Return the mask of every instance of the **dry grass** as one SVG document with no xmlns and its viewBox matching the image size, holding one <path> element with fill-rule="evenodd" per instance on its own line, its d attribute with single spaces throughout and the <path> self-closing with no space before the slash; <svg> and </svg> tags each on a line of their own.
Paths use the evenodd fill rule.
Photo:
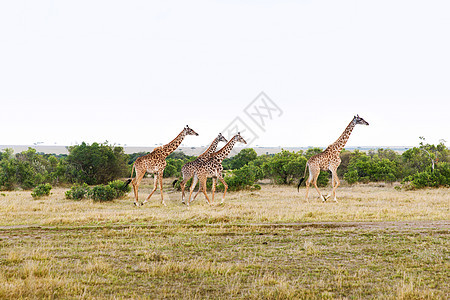
<svg viewBox="0 0 450 300">
<path fill-rule="evenodd" d="M 64 199 L 64 189 L 55 189 L 50 197 L 34 201 L 29 192 L 3 192 L 0 201 L 0 299 L 30 298 L 97 299 L 107 298 L 240 299 L 341 299 L 345 298 L 444 299 L 449 298 L 449 210 L 450 196 L 449 189 L 433 189 L 417 191 L 399 191 L 390 186 L 362 185 L 337 189 L 340 203 L 321 203 L 312 190 L 310 203 L 304 202 L 304 189 L 297 193 L 296 188 L 264 185 L 261 191 L 230 193 L 224 205 L 208 206 L 202 196 L 188 208 L 180 203 L 180 194 L 167 187 L 165 192 L 167 207 L 160 207 L 159 195 L 145 206 L 137 208 L 132 205 L 132 193 L 124 199 L 108 203 L 94 203 L 90 200 L 76 202 Z M 148 194 L 150 187 L 146 181 L 141 194 L 141 200 Z"/>
<path fill-rule="evenodd" d="M 189 208 L 181 204 L 180 193 L 168 187 L 169 180 L 166 184 L 165 197 L 168 207 L 161 207 L 159 194 L 155 194 L 149 203 L 139 208 L 133 207 L 133 197 L 132 192 L 123 199 L 108 203 L 95 203 L 90 200 L 77 201 L 65 200 L 64 195 L 65 189 L 55 189 L 50 197 L 34 201 L 28 191 L 12 192 L 3 192 L 4 196 L 0 196 L 0 211 L 2 215 L 0 226 L 23 225 L 53 225 L 132 224 L 156 224 L 179 223 L 186 224 L 201 223 L 226 223 L 230 224 L 261 223 L 319 222 L 328 221 L 386 221 L 409 220 L 443 220 L 449 218 L 450 189 L 429 189 L 417 191 L 398 191 L 392 186 L 383 187 L 368 185 L 357 185 L 338 189 L 339 203 L 331 202 L 322 203 L 318 198 L 315 191 L 311 191 L 308 204 L 304 198 L 304 188 L 298 194 L 295 187 L 264 185 L 261 191 L 245 191 L 228 194 L 224 205 L 216 204 L 210 208 L 202 195 Z M 151 188 L 148 180 L 139 191 L 142 200 L 147 196 Z M 221 194 L 216 199 L 219 203 Z"/>
</svg>

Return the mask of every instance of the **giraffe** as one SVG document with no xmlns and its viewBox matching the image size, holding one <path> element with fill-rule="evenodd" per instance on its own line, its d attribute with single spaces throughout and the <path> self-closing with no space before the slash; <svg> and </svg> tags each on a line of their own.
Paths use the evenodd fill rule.
<svg viewBox="0 0 450 300">
<path fill-rule="evenodd" d="M 226 143 L 228 142 L 224 136 L 220 133 L 213 141 L 209 147 L 200 155 L 193 161 L 187 163 L 182 167 L 181 171 L 183 178 L 182 182 L 180 184 L 182 192 L 182 203 L 185 203 L 185 184 L 190 178 L 194 176 L 194 173 L 198 168 L 202 161 L 206 161 L 216 150 L 218 143 L 222 141 Z"/>
<path fill-rule="evenodd" d="M 340 183 L 336 171 L 341 162 L 339 155 L 349 138 L 352 131 L 356 125 L 370 125 L 365 120 L 357 115 L 352 120 L 338 139 L 334 143 L 330 145 L 322 152 L 311 157 L 307 162 L 305 169 L 304 176 L 299 180 L 298 189 L 305 178 L 307 169 L 309 166 L 309 177 L 306 183 L 306 201 L 308 202 L 308 190 L 311 182 L 313 182 L 314 186 L 323 202 L 327 200 L 329 196 L 325 197 L 321 194 L 317 186 L 317 179 L 321 170 L 329 170 L 332 174 L 332 188 L 333 186 L 332 194 L 336 202 L 338 202 L 336 196 L 336 190 Z"/>
<path fill-rule="evenodd" d="M 137 158 L 132 168 L 131 174 L 131 178 L 126 181 L 125 186 L 132 182 L 135 198 L 134 205 L 139 206 L 138 197 L 138 191 L 139 185 L 146 172 L 154 174 L 154 187 L 152 191 L 145 201 L 141 205 L 146 203 L 157 189 L 158 181 L 160 186 L 161 198 L 161 204 L 166 205 L 163 196 L 163 188 L 162 184 L 163 172 L 166 166 L 166 157 L 171 153 L 176 150 L 183 140 L 186 135 L 199 135 L 192 129 L 186 126 L 177 137 L 167 144 L 156 148 L 149 154 Z M 136 177 L 133 179 L 133 171 L 136 170 Z"/>
<path fill-rule="evenodd" d="M 199 189 L 194 197 L 194 201 L 197 196 L 201 190 L 202 190 L 207 200 L 210 205 L 214 202 L 214 196 L 217 179 L 223 184 L 225 188 L 221 203 L 225 202 L 224 201 L 228 186 L 222 176 L 223 167 L 222 164 L 223 159 L 226 158 L 231 151 L 234 146 L 236 142 L 238 142 L 246 144 L 246 142 L 241 136 L 239 131 L 223 148 L 216 152 L 212 154 L 210 158 L 200 163 L 198 168 L 195 172 L 192 184 L 190 188 L 189 198 L 187 204 L 188 206 L 191 201 L 191 197 L 194 189 L 196 185 L 197 181 L 200 181 Z M 212 200 L 211 202 L 206 192 L 206 183 L 208 177 L 213 177 L 212 196 Z"/>
</svg>

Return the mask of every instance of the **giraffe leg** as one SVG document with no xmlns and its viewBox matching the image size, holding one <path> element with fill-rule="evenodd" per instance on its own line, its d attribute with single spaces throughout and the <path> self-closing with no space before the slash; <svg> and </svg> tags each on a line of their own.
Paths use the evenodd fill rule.
<svg viewBox="0 0 450 300">
<path fill-rule="evenodd" d="M 199 194 L 202 190 L 201 183 L 199 183 L 199 187 L 192 200 L 192 202 L 195 201 L 195 200 Z"/>
<path fill-rule="evenodd" d="M 201 185 L 199 182 L 199 186 L 197 191 L 194 196 L 192 200 L 192 202 L 195 201 L 195 200 L 200 192 L 201 190 Z"/>
<path fill-rule="evenodd" d="M 185 204 L 185 187 L 187 180 L 183 180 L 180 184 L 181 189 L 182 193 L 182 203 Z"/>
<path fill-rule="evenodd" d="M 332 175 L 331 186 L 332 184 L 332 189 L 334 189 L 335 183 L 333 176 Z M 330 193 L 326 195 L 325 198 L 327 200 L 331 197 L 332 193 Z"/>
<path fill-rule="evenodd" d="M 135 203 L 134 201 L 135 206 L 139 206 L 138 197 L 138 191 L 140 183 L 142 180 L 145 174 L 146 173 L 140 172 L 136 172 L 136 176 L 133 180 L 132 178 L 132 184 L 135 197 Z"/>
<path fill-rule="evenodd" d="M 336 170 L 332 171 L 332 177 L 333 187 L 332 194 L 335 202 L 338 202 L 336 196 L 336 190 L 337 188 L 340 184 L 340 182 L 336 172 Z"/>
<path fill-rule="evenodd" d="M 212 204 L 208 196 L 206 190 L 207 192 L 207 185 L 206 187 L 207 181 L 207 177 L 205 176 L 206 177 L 201 177 L 200 180 L 200 185 L 205 196 L 207 200 L 210 205 Z M 195 197 L 194 198 L 195 200 Z"/>
<path fill-rule="evenodd" d="M 310 184 L 311 184 L 312 178 L 311 174 L 309 174 L 309 176 L 306 182 L 305 181 L 306 188 L 305 197 L 307 202 L 309 203 L 308 197 Z"/>
<path fill-rule="evenodd" d="M 219 176 L 218 178 L 220 181 L 224 186 L 224 192 L 221 202 L 221 204 L 223 204 L 225 197 L 228 187 L 227 183 L 225 181 L 222 176 Z"/>
<path fill-rule="evenodd" d="M 185 204 L 185 190 L 186 184 L 189 179 L 193 177 L 193 175 L 194 174 L 185 172 L 185 173 L 181 174 L 183 175 L 183 179 L 180 185 L 182 192 L 182 203 Z"/>
<path fill-rule="evenodd" d="M 328 199 L 320 193 L 320 191 L 317 186 L 317 180 L 316 178 L 313 182 L 314 186 L 318 193 L 321 200 L 324 202 Z"/>
<path fill-rule="evenodd" d="M 168 206 L 165 203 L 163 195 L 163 174 L 161 171 L 158 176 L 159 178 L 160 191 L 161 195 L 161 204 L 165 206 Z"/>
<path fill-rule="evenodd" d="M 154 187 L 152 191 L 148 197 L 144 201 L 141 205 L 141 206 L 145 204 L 147 202 L 148 202 L 151 197 L 156 190 L 157 188 L 157 184 L 158 174 L 156 174 L 158 173 L 154 174 Z"/>
<path fill-rule="evenodd" d="M 193 178 L 192 184 L 191 184 L 189 196 L 188 200 L 186 204 L 189 206 L 189 204 L 190 204 L 193 191 L 194 190 L 198 180 L 198 176 L 194 175 Z"/>
<path fill-rule="evenodd" d="M 311 168 L 310 166 L 310 177 L 312 180 L 312 182 L 322 201 L 325 202 L 326 200 L 327 199 L 323 196 L 318 188 L 317 184 L 317 180 L 320 173 L 320 169 L 318 168 Z"/>
<path fill-rule="evenodd" d="M 202 179 L 200 178 L 199 178 L 199 187 L 192 201 L 196 201 L 195 200 L 199 194 L 203 189 L 202 183 Z M 206 182 L 207 180 L 207 176 L 205 180 Z M 204 191 L 206 192 L 206 186 Z"/>
<path fill-rule="evenodd" d="M 217 181 L 217 177 L 213 177 L 212 180 L 213 180 L 212 189 L 212 203 L 214 203 L 214 198 L 216 185 Z"/>
</svg>

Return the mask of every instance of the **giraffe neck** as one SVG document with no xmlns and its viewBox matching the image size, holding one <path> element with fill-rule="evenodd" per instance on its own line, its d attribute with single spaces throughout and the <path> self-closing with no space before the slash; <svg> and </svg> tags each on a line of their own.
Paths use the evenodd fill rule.
<svg viewBox="0 0 450 300">
<path fill-rule="evenodd" d="M 200 155 L 199 158 L 204 158 L 208 157 L 213 153 L 214 153 L 216 149 L 219 142 L 219 137 L 217 137 L 208 148 L 205 152 Z"/>
<path fill-rule="evenodd" d="M 216 157 L 220 162 L 224 161 L 222 160 L 227 157 L 231 151 L 234 146 L 234 145 L 236 142 L 234 138 L 233 138 L 221 149 L 215 153 L 214 152 L 214 157 Z"/>
<path fill-rule="evenodd" d="M 169 154 L 176 150 L 183 140 L 186 135 L 184 129 L 177 137 L 167 144 L 163 146 L 162 147 L 163 154 L 164 154 L 166 158 Z"/>
<path fill-rule="evenodd" d="M 333 147 L 337 152 L 339 154 L 345 146 L 345 145 L 349 138 L 351 133 L 355 126 L 355 124 L 352 120 L 348 125 L 344 131 L 341 135 L 332 145 Z"/>
</svg>

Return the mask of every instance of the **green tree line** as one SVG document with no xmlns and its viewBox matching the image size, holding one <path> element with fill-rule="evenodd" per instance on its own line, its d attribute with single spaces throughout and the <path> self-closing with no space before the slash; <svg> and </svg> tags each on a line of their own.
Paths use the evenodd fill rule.
<svg viewBox="0 0 450 300">
<path fill-rule="evenodd" d="M 52 185 L 82 184 L 95 185 L 106 184 L 120 178 L 129 178 L 131 171 L 131 167 L 135 160 L 146 153 L 125 154 L 123 148 L 105 143 L 97 143 L 87 144 L 83 142 L 79 145 L 68 147 L 69 155 L 55 155 L 38 153 L 32 148 L 15 155 L 10 148 L 0 152 L 0 190 L 31 189 L 41 184 L 48 183 Z M 442 143 L 435 145 L 425 144 L 423 140 L 418 147 L 411 148 L 400 154 L 389 149 L 379 149 L 366 152 L 343 150 L 341 154 L 342 163 L 338 169 L 338 176 L 349 183 L 386 182 L 401 182 L 412 188 L 450 186 L 450 150 Z M 258 181 L 265 179 L 277 184 L 294 184 L 303 175 L 307 161 L 312 155 L 322 152 L 321 148 L 311 148 L 305 151 L 292 152 L 285 150 L 273 155 L 258 155 L 253 148 L 242 149 L 237 155 L 223 161 L 225 172 L 224 176 L 230 190 L 251 189 L 259 189 Z M 177 151 L 168 156 L 164 177 L 179 177 L 182 166 L 197 157 L 185 155 L 182 151 Z M 322 171 L 317 182 L 323 186 L 328 184 L 330 176 L 327 171 Z"/>
</svg>

